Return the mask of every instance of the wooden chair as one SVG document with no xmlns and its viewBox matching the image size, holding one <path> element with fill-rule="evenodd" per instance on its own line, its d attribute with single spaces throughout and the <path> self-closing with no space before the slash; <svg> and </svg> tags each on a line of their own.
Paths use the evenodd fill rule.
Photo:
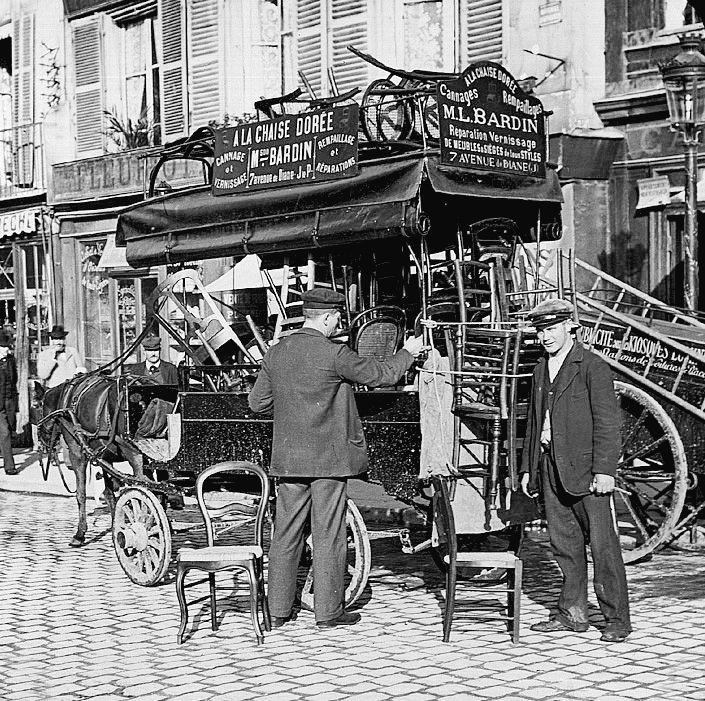
<svg viewBox="0 0 705 701">
<path fill-rule="evenodd" d="M 383 360 L 395 354 L 402 347 L 406 326 L 406 315 L 403 309 L 390 305 L 380 305 L 365 310 L 355 316 L 351 322 L 349 331 L 350 347 L 363 357 L 373 357 L 379 360 Z"/>
<path fill-rule="evenodd" d="M 482 476 L 486 482 L 485 498 L 490 509 L 497 498 L 501 462 L 506 462 L 512 489 L 518 489 L 517 451 L 519 447 L 517 423 L 526 419 L 529 395 L 531 373 L 541 351 L 540 346 L 527 337 L 525 329 L 520 326 L 496 329 L 460 324 L 458 331 L 455 362 L 453 411 L 455 416 L 453 464 L 458 472 Z M 473 457 L 473 448 L 480 448 L 487 459 Z M 466 424 L 472 430 L 464 431 Z"/>
<path fill-rule="evenodd" d="M 443 612 L 443 642 L 449 642 L 452 623 L 456 609 L 457 581 L 457 569 L 488 568 L 506 571 L 506 580 L 488 579 L 475 579 L 461 584 L 461 592 L 506 593 L 506 605 L 499 600 L 489 601 L 485 599 L 462 606 L 464 617 L 486 620 L 498 619 L 506 622 L 514 644 L 519 643 L 522 582 L 522 561 L 514 552 L 476 551 L 471 552 L 459 551 L 451 495 L 448 483 L 449 477 L 433 477 L 433 508 L 434 530 L 432 542 L 441 562 L 445 575 L 445 598 Z"/>
<path fill-rule="evenodd" d="M 246 573 L 249 581 L 251 618 L 259 645 L 264 639 L 259 617 L 260 609 L 263 615 L 265 631 L 271 630 L 270 616 L 264 588 L 263 561 L 263 524 L 270 493 L 269 476 L 260 466 L 247 462 L 230 461 L 216 464 L 203 471 L 198 477 L 196 483 L 196 496 L 204 521 L 208 546 L 199 548 L 184 548 L 179 551 L 176 581 L 176 590 L 181 612 L 181 621 L 176 642 L 182 643 L 188 620 L 188 606 L 184 588 L 198 585 L 208 581 L 210 594 L 188 603 L 195 604 L 210 598 L 211 628 L 216 631 L 216 590 L 215 573 L 230 570 L 240 570 Z M 227 520 L 226 527 L 219 531 L 219 536 L 235 527 L 241 528 L 246 525 L 252 525 L 253 534 L 248 543 L 235 545 L 215 545 L 214 522 Z M 210 500 L 217 494 L 219 504 L 207 503 L 204 486 L 207 481 L 225 472 L 239 477 L 221 483 L 222 491 L 211 493 Z M 192 569 L 207 572 L 209 577 L 184 585 L 186 574 Z M 254 495 L 243 492 L 243 483 L 249 483 L 253 474 L 259 483 L 259 493 Z M 225 487 L 233 487 L 231 492 Z"/>
</svg>

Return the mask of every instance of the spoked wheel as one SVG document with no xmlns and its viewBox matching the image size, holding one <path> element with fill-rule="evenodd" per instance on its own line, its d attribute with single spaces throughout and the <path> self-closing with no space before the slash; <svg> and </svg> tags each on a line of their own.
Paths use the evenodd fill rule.
<svg viewBox="0 0 705 701">
<path fill-rule="evenodd" d="M 139 487 L 130 487 L 122 492 L 116 503 L 112 529 L 114 547 L 120 564 L 127 575 L 133 582 L 142 586 L 152 586 L 161 580 L 166 573 L 171 559 L 172 543 L 169 523 L 165 512 L 157 497 L 149 490 Z"/>
<path fill-rule="evenodd" d="M 345 601 L 345 607 L 352 605 L 360 596 L 364 590 L 367 583 L 371 567 L 371 549 L 368 533 L 363 519 L 357 507 L 352 500 L 348 499 L 346 517 L 348 550 Z M 308 610 L 313 610 L 313 594 L 314 588 L 313 571 L 312 566 L 306 577 L 301 596 L 302 607 Z M 307 544 L 311 547 L 310 535 Z"/>
<path fill-rule="evenodd" d="M 621 409 L 621 451 L 616 482 L 618 488 L 614 496 L 615 512 L 624 562 L 633 562 L 645 556 L 667 541 L 679 519 L 685 498 L 687 486 L 687 464 L 684 448 L 676 426 L 661 405 L 644 391 L 630 384 L 614 382 Z"/>
</svg>

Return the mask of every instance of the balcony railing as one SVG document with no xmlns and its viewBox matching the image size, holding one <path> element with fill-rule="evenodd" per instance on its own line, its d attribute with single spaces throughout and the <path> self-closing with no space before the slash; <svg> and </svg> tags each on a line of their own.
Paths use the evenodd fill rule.
<svg viewBox="0 0 705 701">
<path fill-rule="evenodd" d="M 38 123 L 30 123 L 0 130 L 0 198 L 18 197 L 46 190 L 46 182 L 44 162 L 44 148 L 42 132 L 42 125 Z"/>
</svg>

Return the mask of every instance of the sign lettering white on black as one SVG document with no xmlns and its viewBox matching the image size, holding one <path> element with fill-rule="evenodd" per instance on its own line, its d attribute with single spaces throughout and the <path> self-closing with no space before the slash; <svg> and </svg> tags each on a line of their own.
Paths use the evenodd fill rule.
<svg viewBox="0 0 705 701">
<path fill-rule="evenodd" d="M 448 165 L 476 170 L 541 178 L 545 178 L 546 138 L 543 106 L 538 99 L 524 92 L 513 77 L 500 64 L 484 61 L 470 65 L 456 80 L 439 82 L 437 89 L 441 143 L 441 163 Z"/>
<path fill-rule="evenodd" d="M 213 195 L 222 195 L 301 183 L 351 177 L 357 174 L 359 105 L 353 103 L 254 123 L 215 130 L 215 153 L 213 175 Z"/>
</svg>

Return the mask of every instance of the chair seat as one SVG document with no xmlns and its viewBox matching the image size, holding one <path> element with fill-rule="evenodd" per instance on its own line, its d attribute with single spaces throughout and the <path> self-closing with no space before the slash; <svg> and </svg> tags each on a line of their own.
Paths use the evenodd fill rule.
<svg viewBox="0 0 705 701">
<path fill-rule="evenodd" d="M 500 408 L 495 406 L 484 404 L 480 402 L 464 402 L 461 404 L 457 404 L 453 409 L 453 413 L 463 416 L 492 417 L 500 414 Z"/>
<path fill-rule="evenodd" d="M 237 562 L 250 560 L 263 557 L 263 552 L 262 547 L 254 545 L 247 545 L 243 546 L 217 546 L 198 548 L 184 548 L 178 551 L 178 560 L 182 563 L 198 563 L 219 561 L 224 562 Z"/>
<path fill-rule="evenodd" d="M 458 565 L 480 567 L 495 567 L 507 569 L 514 569 L 518 560 L 513 552 L 478 552 L 458 551 L 456 561 Z"/>
</svg>

